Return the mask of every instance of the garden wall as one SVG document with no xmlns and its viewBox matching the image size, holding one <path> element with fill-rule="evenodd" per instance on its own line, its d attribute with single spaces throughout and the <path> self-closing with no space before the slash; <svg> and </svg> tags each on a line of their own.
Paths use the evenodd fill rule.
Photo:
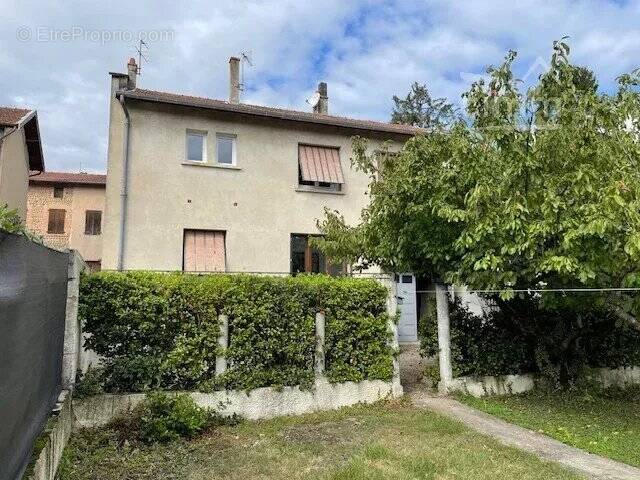
<svg viewBox="0 0 640 480">
<path fill-rule="evenodd" d="M 101 272 L 86 277 L 82 280 L 79 312 L 86 333 L 85 348 L 92 348 L 101 358 L 101 369 L 90 373 L 85 379 L 106 393 L 117 394 L 143 393 L 150 390 L 191 391 L 199 404 L 211 406 L 223 401 L 229 414 L 238 413 L 248 418 L 260 418 L 334 408 L 361 402 L 367 403 L 402 394 L 396 357 L 398 352 L 394 305 L 387 286 L 371 279 L 333 278 L 323 276 L 273 277 L 241 275 L 193 275 L 140 272 Z M 106 418 L 137 401 L 138 395 L 96 397 L 78 404 L 79 417 Z"/>
</svg>

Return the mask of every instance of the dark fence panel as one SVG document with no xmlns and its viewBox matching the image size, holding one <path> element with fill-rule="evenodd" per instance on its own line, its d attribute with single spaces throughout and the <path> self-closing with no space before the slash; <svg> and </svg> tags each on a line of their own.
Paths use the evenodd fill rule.
<svg viewBox="0 0 640 480">
<path fill-rule="evenodd" d="M 55 251 L 34 243 L 23 237 L 0 231 L 0 479 L 19 479 L 29 462 L 33 443 L 43 427 L 60 392 L 63 349 L 68 268 L 68 254 Z"/>
</svg>

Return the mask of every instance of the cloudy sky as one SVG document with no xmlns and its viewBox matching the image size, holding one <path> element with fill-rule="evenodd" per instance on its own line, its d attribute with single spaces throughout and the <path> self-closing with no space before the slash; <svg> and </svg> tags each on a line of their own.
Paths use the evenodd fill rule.
<svg viewBox="0 0 640 480">
<path fill-rule="evenodd" d="M 227 99 L 228 57 L 244 51 L 252 53 L 253 66 L 245 68 L 245 102 L 308 110 L 305 102 L 321 79 L 328 82 L 331 114 L 388 120 L 394 94 L 405 94 L 413 80 L 427 84 L 432 94 L 460 103 L 460 95 L 488 64 L 498 64 L 508 49 L 518 50 L 517 74 L 534 81 L 549 56 L 551 41 L 568 34 L 574 62 L 592 67 L 603 90 L 612 90 L 616 76 L 640 66 L 640 1 L 464 1 L 342 0 L 265 2 L 232 0 L 178 2 L 161 0 L 97 1 L 2 0 L 0 23 L 0 105 L 27 106 L 38 109 L 47 170 L 103 171 L 106 167 L 106 144 L 109 71 L 123 71 L 139 35 L 147 37 L 149 62 L 144 65 L 139 87 Z"/>
</svg>

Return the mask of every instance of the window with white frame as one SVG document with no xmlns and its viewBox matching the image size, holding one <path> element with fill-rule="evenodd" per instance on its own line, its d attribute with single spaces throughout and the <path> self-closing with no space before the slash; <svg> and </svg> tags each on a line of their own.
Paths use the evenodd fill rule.
<svg viewBox="0 0 640 480">
<path fill-rule="evenodd" d="M 234 135 L 222 134 L 216 134 L 217 143 L 216 147 L 217 151 L 217 163 L 223 165 L 236 165 L 236 138 Z"/>
<path fill-rule="evenodd" d="M 188 130 L 186 136 L 186 160 L 196 162 L 206 162 L 206 132 Z"/>
</svg>

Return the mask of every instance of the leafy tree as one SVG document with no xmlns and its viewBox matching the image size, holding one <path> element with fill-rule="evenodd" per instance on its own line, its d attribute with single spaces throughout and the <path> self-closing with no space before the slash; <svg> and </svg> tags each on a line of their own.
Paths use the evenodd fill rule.
<svg viewBox="0 0 640 480">
<path fill-rule="evenodd" d="M 468 121 L 459 120 L 445 133 L 419 135 L 407 142 L 400 154 L 389 162 L 368 155 L 367 142 L 357 137 L 353 142 L 355 167 L 369 174 L 371 203 L 363 211 L 361 225 L 347 226 L 339 212 L 329 210 L 319 225 L 327 237 L 319 245 L 328 255 L 365 266 L 373 262 L 391 271 L 413 271 L 477 289 L 503 290 L 502 294 L 493 298 L 502 308 L 513 308 L 513 290 L 530 288 L 613 287 L 640 287 L 640 143 L 637 138 L 640 119 L 639 70 L 619 77 L 615 95 L 599 94 L 591 75 L 569 63 L 569 45 L 562 41 L 554 42 L 550 68 L 529 91 L 521 92 L 511 69 L 517 53 L 509 51 L 502 66 L 488 68 L 489 81 L 479 80 L 466 93 Z M 628 295 L 618 291 L 575 300 L 614 312 L 616 317 L 637 326 L 636 313 L 640 308 L 639 295 Z M 548 310 L 567 311 L 556 307 L 570 300 L 560 295 L 529 296 L 529 300 Z M 571 321 L 577 331 L 562 332 L 568 348 L 582 335 L 578 313 Z M 512 311 L 525 324 L 532 316 L 530 305 Z"/>
<path fill-rule="evenodd" d="M 444 98 L 432 98 L 426 86 L 414 82 L 411 87 L 410 91 L 404 99 L 394 95 L 393 99 L 395 106 L 392 113 L 391 122 L 396 123 L 411 125 L 428 129 L 439 129 L 452 123 L 456 116 L 456 108 Z"/>
</svg>

